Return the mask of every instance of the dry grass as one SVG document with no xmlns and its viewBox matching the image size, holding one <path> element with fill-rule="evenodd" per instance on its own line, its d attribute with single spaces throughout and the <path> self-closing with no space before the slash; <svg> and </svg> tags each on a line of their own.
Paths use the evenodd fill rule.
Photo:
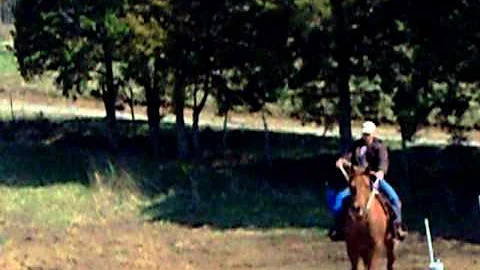
<svg viewBox="0 0 480 270">
<path fill-rule="evenodd" d="M 1 269 L 163 269 L 167 270 L 188 269 L 216 270 L 231 269 L 245 270 L 250 269 L 288 270 L 299 269 L 323 269 L 328 270 L 345 269 L 349 267 L 343 243 L 331 243 L 323 236 L 311 230 L 292 230 L 279 232 L 271 231 L 267 232 L 251 230 L 231 230 L 220 233 L 209 228 L 190 229 L 168 224 L 143 224 L 125 220 L 120 222 L 108 223 L 94 226 L 80 225 L 70 226 L 65 231 L 41 230 L 22 228 L 8 230 L 9 239 L 4 247 L 3 255 L 0 259 Z M 445 264 L 446 269 L 469 270 L 479 268 L 480 247 L 472 245 L 438 239 L 434 244 L 438 255 Z M 423 239 L 413 235 L 409 240 L 398 247 L 397 268 L 407 270 L 424 270 L 428 264 L 427 247 Z"/>
</svg>

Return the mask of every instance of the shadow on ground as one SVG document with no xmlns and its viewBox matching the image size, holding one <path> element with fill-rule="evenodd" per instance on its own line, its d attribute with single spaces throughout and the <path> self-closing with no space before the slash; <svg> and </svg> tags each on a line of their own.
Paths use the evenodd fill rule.
<svg viewBox="0 0 480 270">
<path fill-rule="evenodd" d="M 346 183 L 333 165 L 337 155 L 337 139 L 285 133 L 272 133 L 270 137 L 273 159 L 272 166 L 268 167 L 264 161 L 264 133 L 253 131 L 229 131 L 227 138 L 228 152 L 222 146 L 223 133 L 206 128 L 201 133 L 203 152 L 202 163 L 198 166 L 176 162 L 174 158 L 176 149 L 175 130 L 172 125 L 163 124 L 160 139 L 162 150 L 160 157 L 154 158 L 149 154 L 149 140 L 146 134 L 147 126 L 145 122 L 120 122 L 121 131 L 120 150 L 114 153 L 109 152 L 106 133 L 102 121 L 97 119 L 80 119 L 56 122 L 37 120 L 0 123 L 0 151 L 3 161 L 0 165 L 0 184 L 11 186 L 42 186 L 59 183 L 74 182 L 89 186 L 92 182 L 92 172 L 115 170 L 126 172 L 151 203 L 141 210 L 146 220 L 154 221 L 169 221 L 195 227 L 206 225 L 221 229 L 240 227 L 274 228 L 291 227 L 325 228 L 331 224 L 331 218 L 326 209 L 323 192 L 326 180 L 339 188 Z M 412 147 L 406 151 L 394 150 L 390 151 L 391 167 L 387 180 L 396 188 L 404 202 L 404 213 L 409 229 L 423 233 L 423 217 L 429 217 L 434 235 L 480 243 L 480 212 L 477 199 L 480 189 L 477 172 L 480 167 L 480 149 L 472 147 L 449 146 L 445 147 Z"/>
</svg>

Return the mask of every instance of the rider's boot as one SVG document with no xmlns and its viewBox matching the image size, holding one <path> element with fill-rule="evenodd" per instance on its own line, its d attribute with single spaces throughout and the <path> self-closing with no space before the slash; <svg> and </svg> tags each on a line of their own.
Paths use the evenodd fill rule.
<svg viewBox="0 0 480 270">
<path fill-rule="evenodd" d="M 401 221 L 397 222 L 398 221 L 394 222 L 394 227 L 396 238 L 400 240 L 401 241 L 405 240 L 405 239 L 408 234 L 408 232 L 406 228 L 405 223 L 404 225 Z"/>
<path fill-rule="evenodd" d="M 402 221 L 401 210 L 401 203 L 398 203 L 398 205 L 393 205 L 394 211 L 396 216 L 394 222 L 393 221 L 394 231 L 395 235 L 398 240 L 403 241 L 406 237 L 408 234 L 407 229 L 405 225 Z"/>
<path fill-rule="evenodd" d="M 328 237 L 334 242 L 341 241 L 345 240 L 344 224 L 343 219 L 343 215 L 339 214 L 341 215 L 339 215 L 335 217 L 335 221 L 333 225 L 330 229 L 328 233 Z"/>
<path fill-rule="evenodd" d="M 345 212 L 342 210 L 340 213 L 335 216 L 334 223 L 332 227 L 330 229 L 328 234 L 329 238 L 333 241 L 341 241 L 345 240 Z"/>
</svg>

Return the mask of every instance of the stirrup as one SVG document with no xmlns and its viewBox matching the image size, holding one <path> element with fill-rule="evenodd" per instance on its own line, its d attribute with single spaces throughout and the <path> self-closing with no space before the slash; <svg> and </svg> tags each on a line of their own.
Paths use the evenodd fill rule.
<svg viewBox="0 0 480 270">
<path fill-rule="evenodd" d="M 394 227 L 395 237 L 401 241 L 405 240 L 408 234 L 408 232 L 405 227 L 403 223 L 398 223 L 400 224 L 394 224 Z"/>
</svg>

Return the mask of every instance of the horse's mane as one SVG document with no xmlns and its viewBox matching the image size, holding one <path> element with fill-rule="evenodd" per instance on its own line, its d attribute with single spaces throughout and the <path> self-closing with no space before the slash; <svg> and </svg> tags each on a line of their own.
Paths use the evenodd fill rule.
<svg viewBox="0 0 480 270">
<path fill-rule="evenodd" d="M 350 178 L 352 179 L 357 176 L 361 176 L 364 175 L 368 177 L 370 173 L 370 169 L 368 167 L 356 166 L 354 165 L 350 167 Z"/>
</svg>

